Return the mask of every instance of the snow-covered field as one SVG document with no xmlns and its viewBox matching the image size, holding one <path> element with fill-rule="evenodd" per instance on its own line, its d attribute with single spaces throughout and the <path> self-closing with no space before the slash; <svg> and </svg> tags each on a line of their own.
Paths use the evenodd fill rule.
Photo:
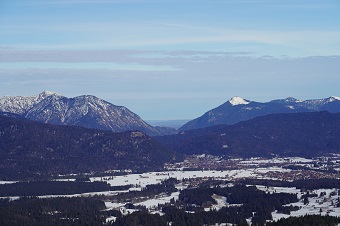
<svg viewBox="0 0 340 226">
<path fill-rule="evenodd" d="M 112 186 L 117 186 L 132 185 L 131 189 L 119 191 L 109 191 L 67 195 L 56 195 L 40 196 L 41 198 L 91 196 L 97 195 L 112 196 L 122 193 L 132 191 L 139 191 L 149 185 L 154 184 L 158 184 L 167 179 L 174 178 L 180 181 L 187 179 L 195 179 L 199 182 L 212 178 L 216 180 L 222 180 L 229 181 L 243 178 L 266 179 L 271 179 L 276 180 L 280 179 L 280 173 L 293 175 L 304 174 L 300 171 L 296 171 L 288 169 L 282 168 L 285 163 L 303 164 L 307 165 L 312 164 L 314 160 L 296 157 L 291 158 L 280 158 L 266 159 L 254 158 L 246 160 L 238 159 L 238 164 L 245 166 L 244 169 L 226 170 L 203 170 L 189 171 L 177 170 L 161 172 L 151 172 L 139 174 L 131 174 L 119 176 L 90 177 L 90 181 L 106 181 Z M 287 218 L 291 216 L 302 216 L 309 214 L 327 215 L 340 217 L 340 208 L 336 207 L 339 198 L 338 189 L 320 189 L 309 192 L 317 194 L 317 197 L 308 197 L 309 203 L 305 204 L 301 201 L 289 205 L 300 207 L 297 211 L 292 211 L 290 215 L 274 212 L 272 214 L 273 220 L 277 220 L 281 218 Z M 154 209 L 160 204 L 169 203 L 171 199 L 177 200 L 180 192 L 175 192 L 168 196 L 161 194 L 155 197 L 135 203 L 136 206 L 141 205 L 147 207 L 150 213 L 161 213 Z M 288 193 L 297 194 L 299 200 L 304 193 L 294 187 L 273 187 L 257 186 L 257 189 L 272 193 Z M 124 214 L 132 213 L 137 210 L 125 208 L 126 203 L 118 203 L 107 201 L 105 202 L 107 209 L 118 209 Z M 213 197 L 218 203 L 210 208 L 206 208 L 206 212 L 212 209 L 219 209 L 224 206 L 228 206 L 225 197 L 214 195 Z M 180 190 L 187 188 L 188 184 L 180 182 L 176 187 Z M 15 183 L 15 181 L 0 181 L 0 184 L 4 184 Z M 58 179 L 61 181 L 72 181 L 75 179 Z M 11 197 L 11 199 L 16 199 L 20 197 Z M 114 217 L 106 220 L 114 220 Z"/>
<path fill-rule="evenodd" d="M 159 183 L 163 180 L 170 178 L 176 178 L 180 180 L 188 178 L 204 178 L 213 177 L 217 179 L 227 180 L 245 177 L 257 178 L 261 178 L 263 173 L 279 171 L 280 172 L 289 172 L 290 170 L 279 168 L 281 167 L 272 167 L 268 168 L 249 169 L 239 170 L 215 171 L 173 171 L 165 173 L 159 172 L 154 172 L 142 174 L 134 174 L 123 176 L 118 176 L 111 180 L 107 181 L 114 186 L 131 184 L 135 183 L 142 187 L 143 187 L 149 184 L 155 184 Z M 319 196 L 317 197 L 309 198 L 309 203 L 306 205 L 301 201 L 294 203 L 288 205 L 300 207 L 298 211 L 292 211 L 290 215 L 275 212 L 271 213 L 275 221 L 281 218 L 287 218 L 291 216 L 302 216 L 309 214 L 327 215 L 340 217 L 340 209 L 335 206 L 339 197 L 336 189 L 320 189 L 310 192 L 315 193 Z M 159 212 L 151 210 L 159 204 L 169 203 L 171 198 L 178 199 L 179 192 L 171 193 L 171 196 L 165 196 L 157 197 L 139 203 L 135 203 L 135 205 L 143 205 L 150 209 L 150 213 L 159 213 Z M 300 200 L 304 193 L 294 187 L 273 187 L 257 186 L 257 189 L 272 193 L 287 193 L 296 194 Z M 210 207 L 217 210 L 228 205 L 224 197 L 216 196 L 212 197 L 217 201 L 217 204 Z M 119 208 L 124 209 L 124 208 L 125 203 L 107 203 L 106 204 L 108 208 Z M 91 181 L 101 180 L 99 178 L 91 178 Z M 324 196 L 320 197 L 321 192 L 326 192 Z M 206 207 L 206 212 L 211 209 Z M 125 210 L 125 212 L 134 210 Z M 333 192 L 332 196 L 329 195 Z M 183 190 L 185 187 L 181 187 Z"/>
<path fill-rule="evenodd" d="M 228 180 L 240 178 L 265 178 L 262 174 L 270 172 L 290 172 L 291 170 L 278 167 L 270 167 L 268 168 L 242 169 L 238 170 L 228 170 L 218 171 L 214 170 L 210 171 L 209 170 L 195 171 L 179 171 L 157 172 L 152 172 L 140 174 L 132 174 L 121 176 L 116 176 L 111 179 L 109 179 L 113 177 L 93 177 L 89 179 L 92 181 L 107 181 L 111 186 L 134 185 L 140 187 L 144 187 L 150 184 L 157 184 L 164 180 L 171 178 L 175 178 L 179 180 L 193 178 L 207 178 L 212 177 L 216 179 L 224 180 Z M 275 179 L 274 177 L 270 179 Z"/>
<path fill-rule="evenodd" d="M 156 197 L 153 199 L 149 199 L 149 200 L 138 203 L 135 204 L 137 205 L 141 205 L 145 206 L 149 209 L 151 209 L 155 207 L 159 204 L 171 203 L 170 202 L 170 201 L 173 197 L 176 201 L 177 200 L 179 196 L 179 192 L 175 192 L 168 196 L 164 196 Z"/>
<path fill-rule="evenodd" d="M 299 157 L 291 157 L 287 158 L 278 158 L 266 159 L 256 158 L 252 158 L 248 160 L 242 161 L 239 163 L 244 164 L 266 164 L 271 163 L 275 164 L 284 163 L 309 163 L 313 161 L 312 159 L 308 159 Z"/>
<path fill-rule="evenodd" d="M 307 214 L 312 215 L 326 215 L 340 217 L 340 208 L 335 206 L 338 201 L 340 197 L 338 194 L 338 189 L 318 189 L 311 191 L 311 194 L 317 194 L 317 197 L 308 197 L 308 204 L 305 204 L 301 201 L 294 203 L 289 204 L 286 206 L 290 206 L 290 205 L 299 207 L 300 209 L 296 211 L 291 211 L 290 215 L 274 212 L 272 212 L 273 220 L 276 221 L 282 218 L 287 218 L 291 216 L 297 217 L 299 216 L 303 216 Z M 294 187 L 288 188 L 290 187 L 271 187 L 267 188 L 267 187 L 257 185 L 257 189 L 272 193 L 286 193 L 297 194 L 298 198 L 301 199 L 301 196 L 307 192 L 302 192 L 298 189 Z M 322 192 L 324 195 L 320 196 Z"/>
<path fill-rule="evenodd" d="M 271 193 L 284 193 L 293 194 L 297 194 L 298 198 L 301 198 L 302 194 L 300 191 L 301 190 L 294 187 L 268 187 L 260 185 L 256 185 L 257 189 L 267 192 Z"/>
</svg>

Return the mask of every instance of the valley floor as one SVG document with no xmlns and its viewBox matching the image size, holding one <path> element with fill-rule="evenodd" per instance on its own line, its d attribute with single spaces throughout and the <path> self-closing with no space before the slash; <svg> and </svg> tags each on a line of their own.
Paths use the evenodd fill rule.
<svg viewBox="0 0 340 226">
<path fill-rule="evenodd" d="M 275 181 L 288 183 L 299 180 L 316 180 L 329 179 L 338 181 L 340 175 L 338 172 L 340 165 L 339 156 L 334 155 L 312 159 L 293 157 L 265 159 L 258 158 L 246 159 L 224 159 L 221 157 L 200 155 L 187 157 L 184 162 L 170 165 L 166 165 L 166 171 L 160 172 L 151 172 L 139 174 L 130 174 L 115 176 L 89 177 L 90 182 L 99 181 L 106 182 L 112 186 L 130 186 L 130 188 L 123 190 L 95 192 L 67 195 L 52 195 L 38 196 L 42 198 L 69 197 L 98 197 L 105 202 L 107 210 L 118 210 L 124 216 L 143 209 L 153 214 L 165 215 L 162 211 L 162 207 L 176 203 L 179 199 L 181 191 L 188 189 L 195 189 L 205 184 L 209 186 L 231 187 L 241 182 L 250 186 L 255 184 L 257 189 L 265 192 L 269 194 L 277 194 L 282 193 L 293 194 L 297 196 L 298 200 L 297 202 L 286 204 L 287 207 L 292 206 L 291 210 L 287 213 L 283 213 L 277 210 L 271 212 L 273 222 L 283 218 L 287 218 L 293 216 L 315 215 L 340 217 L 340 186 L 329 188 L 323 187 L 312 189 L 304 189 L 295 187 L 281 186 L 271 186 Z M 242 203 L 236 204 L 230 204 L 225 197 L 218 195 L 211 195 L 216 202 L 202 205 L 204 211 L 219 210 L 225 207 L 242 206 Z M 173 178 L 177 180 L 174 186 L 176 190 L 161 192 L 157 190 L 147 193 L 150 189 L 152 185 L 158 185 Z M 107 216 L 106 221 L 113 222 L 118 218 L 114 216 Z M 257 181 L 271 181 L 268 185 L 257 184 Z M 14 181 L 1 181 L 0 184 L 16 183 Z M 66 179 L 56 179 L 62 181 L 75 181 L 71 178 Z M 14 200 L 20 196 L 4 197 Z M 247 219 L 250 225 L 251 218 Z M 230 222 L 219 222 L 222 223 L 232 223 Z"/>
</svg>

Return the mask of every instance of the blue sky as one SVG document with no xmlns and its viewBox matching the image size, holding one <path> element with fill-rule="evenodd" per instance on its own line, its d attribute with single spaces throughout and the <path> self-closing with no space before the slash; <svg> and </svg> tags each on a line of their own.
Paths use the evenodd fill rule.
<svg viewBox="0 0 340 226">
<path fill-rule="evenodd" d="M 199 116 L 208 110 L 221 104 L 236 95 L 255 101 L 264 101 L 291 96 L 301 99 L 321 98 L 340 95 L 340 1 L 336 0 L 166 0 L 1 0 L 0 5 L 0 96 L 9 95 L 33 95 L 45 90 L 54 91 L 69 97 L 87 94 L 91 94 L 104 99 L 114 104 L 126 106 L 144 119 L 191 119 Z"/>
</svg>

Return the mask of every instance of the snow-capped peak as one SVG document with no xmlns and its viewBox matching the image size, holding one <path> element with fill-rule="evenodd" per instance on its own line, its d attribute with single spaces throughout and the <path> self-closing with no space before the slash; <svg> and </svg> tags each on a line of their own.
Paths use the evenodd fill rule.
<svg viewBox="0 0 340 226">
<path fill-rule="evenodd" d="M 44 91 L 37 96 L 42 99 L 43 99 L 47 97 L 52 95 L 56 95 L 60 96 L 61 95 L 55 92 L 48 91 Z"/>
<path fill-rule="evenodd" d="M 335 101 L 336 100 L 340 100 L 340 97 L 332 96 L 329 98 L 328 97 L 328 101 L 331 102 Z"/>
<path fill-rule="evenodd" d="M 54 95 L 56 95 L 61 96 L 55 92 L 45 91 L 37 95 L 29 96 L 6 96 L 0 99 L 0 111 L 13 113 L 18 114 L 24 114 L 31 108 L 36 104 L 48 97 Z"/>
<path fill-rule="evenodd" d="M 233 97 L 233 98 L 229 100 L 229 103 L 234 106 L 237 105 L 246 105 L 250 103 L 251 102 L 249 102 L 242 98 L 240 97 L 237 96 Z"/>
<path fill-rule="evenodd" d="M 302 102 L 301 100 L 291 97 L 289 97 L 283 100 L 288 103 L 295 103 L 293 102 L 297 103 Z"/>
</svg>

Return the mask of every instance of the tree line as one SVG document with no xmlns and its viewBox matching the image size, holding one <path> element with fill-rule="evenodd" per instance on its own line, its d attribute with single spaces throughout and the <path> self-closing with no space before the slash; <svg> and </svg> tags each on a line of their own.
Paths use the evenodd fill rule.
<svg viewBox="0 0 340 226">
<path fill-rule="evenodd" d="M 4 184 L 0 185 L 0 197 L 17 196 L 32 196 L 55 195 L 68 195 L 85 193 L 107 191 L 125 190 L 129 189 L 132 185 L 118 186 L 110 186 L 107 182 L 97 181 L 92 182 L 76 181 L 31 181 L 29 182 L 19 182 L 11 184 Z"/>
<path fill-rule="evenodd" d="M 0 225 L 9 225 L 14 226 L 18 225 L 33 226 L 54 225 L 58 226 L 65 225 L 63 226 L 80 225 L 91 225 L 95 226 L 104 224 L 107 216 L 113 214 L 102 211 L 106 208 L 104 202 L 94 198 L 83 197 L 63 198 L 50 198 L 42 199 L 34 197 L 26 197 L 18 200 L 10 201 L 7 199 L 0 200 Z M 117 212 L 117 216 L 121 215 Z"/>
</svg>

